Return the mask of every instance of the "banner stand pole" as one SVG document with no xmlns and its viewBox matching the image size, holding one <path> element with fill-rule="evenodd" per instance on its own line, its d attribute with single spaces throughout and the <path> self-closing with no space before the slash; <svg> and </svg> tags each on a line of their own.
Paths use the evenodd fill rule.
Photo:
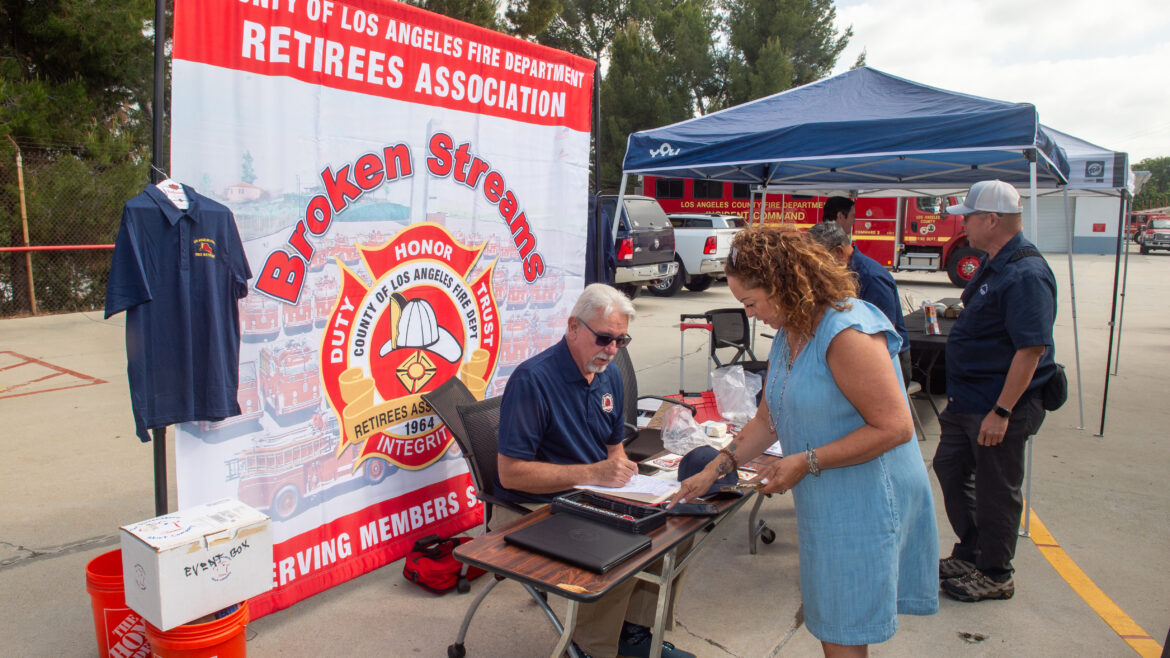
<svg viewBox="0 0 1170 658">
<path fill-rule="evenodd" d="M 161 516 L 168 513 L 167 462 L 166 457 L 166 427 L 152 429 L 155 505 L 155 516 Z"/>
<path fill-rule="evenodd" d="M 149 175 L 152 184 L 156 184 L 165 178 L 162 172 L 170 169 L 162 167 L 161 159 L 164 139 L 163 128 L 163 116 L 165 108 L 165 76 L 166 56 L 165 52 L 166 18 L 166 0 L 155 0 L 154 37 L 154 77 L 152 109 L 152 161 Z M 152 429 L 155 503 L 155 515 L 160 516 L 168 513 L 166 457 L 166 427 Z"/>
</svg>

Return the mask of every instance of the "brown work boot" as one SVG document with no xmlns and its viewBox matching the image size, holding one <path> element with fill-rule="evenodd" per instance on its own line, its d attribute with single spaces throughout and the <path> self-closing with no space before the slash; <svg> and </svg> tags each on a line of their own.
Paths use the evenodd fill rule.
<svg viewBox="0 0 1170 658">
<path fill-rule="evenodd" d="M 946 558 L 941 559 L 939 563 L 939 575 L 940 581 L 964 576 L 976 569 L 975 564 L 957 557 L 951 556 Z"/>
<path fill-rule="evenodd" d="M 941 586 L 944 593 L 959 601 L 972 602 L 988 599 L 1010 599 L 1014 594 L 1014 583 L 1010 575 L 1002 582 L 992 579 L 977 568 L 966 575 L 961 577 L 942 581 Z"/>
</svg>

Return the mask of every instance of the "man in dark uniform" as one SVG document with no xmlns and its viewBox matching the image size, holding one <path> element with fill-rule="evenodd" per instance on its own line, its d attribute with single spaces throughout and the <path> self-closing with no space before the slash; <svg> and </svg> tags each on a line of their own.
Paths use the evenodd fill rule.
<svg viewBox="0 0 1170 658">
<path fill-rule="evenodd" d="M 899 356 L 904 384 L 909 382 L 911 377 L 911 364 L 909 338 L 905 326 L 897 285 L 891 274 L 876 261 L 854 248 L 847 232 L 835 221 L 825 221 L 810 228 L 808 234 L 827 248 L 834 257 L 856 275 L 858 280 L 858 298 L 870 303 L 879 309 L 891 322 L 902 341 Z"/>
<path fill-rule="evenodd" d="M 563 340 L 521 364 L 509 378 L 503 395 L 498 441 L 498 493 L 502 498 L 533 508 L 549 503 L 554 497 L 581 484 L 617 487 L 626 484 L 637 471 L 637 464 L 627 458 L 624 448 L 624 397 L 621 373 L 610 362 L 630 340 L 627 330 L 635 310 L 626 296 L 606 284 L 587 285 L 572 310 Z M 595 603 L 580 605 L 574 640 L 590 657 L 648 656 L 651 642 L 650 628 L 656 614 L 657 587 L 633 577 Z M 517 516 L 508 509 L 493 509 L 492 525 L 497 527 Z M 694 656 L 664 641 L 661 652 L 663 657 L 690 658 Z M 671 627 L 673 602 L 681 577 L 676 578 L 667 609 L 667 628 Z"/>
<path fill-rule="evenodd" d="M 949 334 L 946 351 L 947 406 L 940 418 L 941 437 L 932 465 L 942 488 L 946 513 L 958 540 L 950 556 L 940 561 L 941 587 L 945 593 L 961 601 L 1011 598 L 1015 591 L 1012 566 L 1023 503 L 1021 495 L 1027 438 L 1039 430 L 1045 415 L 1040 394 L 1044 385 L 1055 372 L 1053 329 L 1056 313 L 1056 284 L 1051 269 L 1032 243 L 1023 238 L 1019 193 L 1010 184 L 996 180 L 973 184 L 963 204 L 947 208 L 949 214 L 961 214 L 970 245 L 988 253 L 962 294 L 965 307 Z"/>
</svg>

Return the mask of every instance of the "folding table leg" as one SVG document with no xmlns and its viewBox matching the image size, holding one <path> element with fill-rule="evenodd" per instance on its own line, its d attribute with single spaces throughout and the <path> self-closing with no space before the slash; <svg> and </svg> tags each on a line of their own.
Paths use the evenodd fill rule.
<svg viewBox="0 0 1170 658">
<path fill-rule="evenodd" d="M 753 505 L 748 521 L 748 532 L 749 552 L 753 555 L 757 553 L 757 540 L 764 525 L 762 521 L 757 521 L 758 513 L 764 500 L 764 496 L 756 493 L 756 499 Z"/>
<path fill-rule="evenodd" d="M 573 658 L 578 658 L 578 654 L 575 649 L 570 644 L 578 613 L 579 604 L 576 600 L 569 599 L 567 608 L 565 624 L 560 630 L 561 634 L 556 646 L 551 654 L 552 658 L 559 658 L 567 652 Z M 553 615 L 551 618 L 555 626 L 561 626 Z M 547 610 L 550 614 L 552 610 Z"/>
<path fill-rule="evenodd" d="M 652 630 L 652 643 L 649 658 L 660 658 L 662 650 L 662 644 L 665 625 L 665 614 L 675 576 L 676 547 L 667 552 L 663 559 L 660 577 L 658 597 L 656 604 L 655 621 Z"/>
</svg>

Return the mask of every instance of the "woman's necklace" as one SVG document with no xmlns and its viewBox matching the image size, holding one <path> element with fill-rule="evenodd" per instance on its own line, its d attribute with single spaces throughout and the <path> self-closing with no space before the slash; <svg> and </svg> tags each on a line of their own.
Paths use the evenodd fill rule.
<svg viewBox="0 0 1170 658">
<path fill-rule="evenodd" d="M 794 362 L 801 352 L 807 341 L 803 338 L 797 339 L 794 350 L 786 336 L 784 342 L 784 347 L 782 355 L 785 368 L 785 379 L 780 391 L 778 398 L 776 412 L 775 416 L 770 413 L 769 420 L 770 431 L 776 433 L 777 421 L 781 411 L 789 382 L 791 379 L 791 373 Z M 775 388 L 775 380 L 778 375 L 774 372 L 771 377 L 772 388 Z"/>
</svg>

